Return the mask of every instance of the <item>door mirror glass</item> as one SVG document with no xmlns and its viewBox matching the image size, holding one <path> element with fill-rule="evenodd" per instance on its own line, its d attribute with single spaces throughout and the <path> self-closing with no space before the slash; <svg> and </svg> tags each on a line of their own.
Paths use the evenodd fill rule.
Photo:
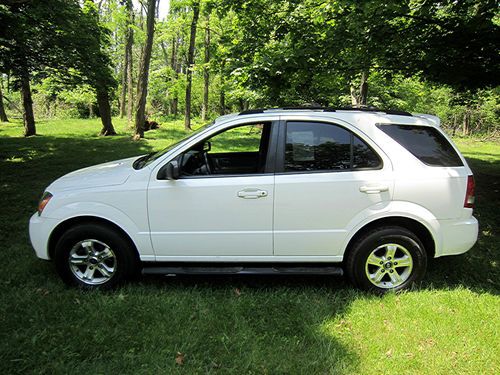
<svg viewBox="0 0 500 375">
<path fill-rule="evenodd" d="M 162 167 L 158 173 L 157 178 L 160 180 L 174 180 L 178 179 L 180 175 L 179 166 L 178 162 L 175 160 L 168 163 L 163 167 Z"/>
</svg>

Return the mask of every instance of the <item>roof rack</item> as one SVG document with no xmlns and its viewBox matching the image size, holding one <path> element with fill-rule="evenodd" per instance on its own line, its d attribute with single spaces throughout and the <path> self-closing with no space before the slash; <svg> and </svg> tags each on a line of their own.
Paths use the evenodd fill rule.
<svg viewBox="0 0 500 375">
<path fill-rule="evenodd" d="M 254 114 L 263 113 L 267 111 L 292 110 L 311 110 L 316 111 L 320 110 L 324 112 L 349 111 L 377 112 L 382 112 L 390 115 L 413 116 L 409 112 L 397 110 L 386 110 L 373 107 L 343 107 L 335 108 L 331 107 L 311 106 L 305 106 L 303 107 L 293 107 L 271 108 L 266 108 L 252 109 L 240 112 L 238 115 L 247 115 Z"/>
</svg>

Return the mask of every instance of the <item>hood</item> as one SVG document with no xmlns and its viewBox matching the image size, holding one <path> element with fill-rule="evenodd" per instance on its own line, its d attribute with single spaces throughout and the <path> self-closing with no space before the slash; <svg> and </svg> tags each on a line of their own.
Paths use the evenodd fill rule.
<svg viewBox="0 0 500 375">
<path fill-rule="evenodd" d="M 135 157 L 109 162 L 93 166 L 77 170 L 63 176 L 53 182 L 46 190 L 51 192 L 59 190 L 78 189 L 108 186 L 124 184 L 125 182 L 133 171 L 133 162 L 138 159 L 139 155 Z"/>
</svg>

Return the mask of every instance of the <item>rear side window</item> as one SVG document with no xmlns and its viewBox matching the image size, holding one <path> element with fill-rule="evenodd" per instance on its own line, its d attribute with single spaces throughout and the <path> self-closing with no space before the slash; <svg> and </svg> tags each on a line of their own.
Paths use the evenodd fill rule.
<svg viewBox="0 0 500 375">
<path fill-rule="evenodd" d="M 431 166 L 448 167 L 453 167 L 464 166 L 459 156 L 447 139 L 435 128 L 426 126 L 412 125 L 382 124 L 376 126 L 396 141 L 421 161 L 426 164 Z"/>
<path fill-rule="evenodd" d="M 311 122 L 288 122 L 286 129 L 286 139 L 284 168 L 285 172 L 298 171 L 319 171 L 365 169 L 373 169 L 380 168 L 382 164 L 381 160 L 375 152 L 363 141 L 347 129 L 332 124 Z"/>
</svg>

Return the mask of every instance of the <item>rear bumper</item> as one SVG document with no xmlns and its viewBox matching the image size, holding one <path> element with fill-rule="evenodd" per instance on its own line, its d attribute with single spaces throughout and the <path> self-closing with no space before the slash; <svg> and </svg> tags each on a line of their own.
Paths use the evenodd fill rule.
<svg viewBox="0 0 500 375">
<path fill-rule="evenodd" d="M 442 245 L 440 249 L 436 249 L 436 257 L 451 255 L 456 255 L 464 253 L 471 249 L 476 242 L 478 237 L 478 221 L 474 216 L 467 219 L 455 220 L 445 220 L 439 221 L 440 225 L 440 230 L 442 237 Z"/>
<path fill-rule="evenodd" d="M 31 243 L 34 249 L 37 256 L 42 259 L 49 260 L 50 258 L 48 251 L 48 242 L 50 234 L 57 224 L 59 222 L 55 219 L 52 219 L 38 216 L 38 213 L 34 213 L 30 219 L 29 224 L 29 234 Z"/>
</svg>

